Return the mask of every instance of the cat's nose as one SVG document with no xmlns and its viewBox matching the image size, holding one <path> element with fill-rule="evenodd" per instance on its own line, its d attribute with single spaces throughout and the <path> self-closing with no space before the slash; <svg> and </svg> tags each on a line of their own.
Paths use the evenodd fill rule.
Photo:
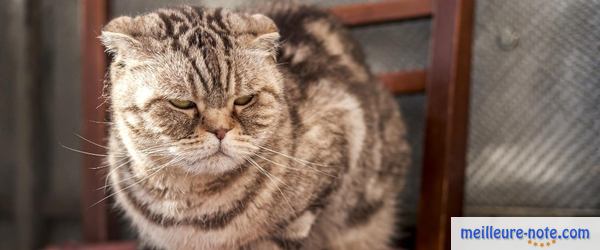
<svg viewBox="0 0 600 250">
<path fill-rule="evenodd" d="M 216 129 L 212 131 L 209 131 L 217 136 L 216 137 L 220 140 L 223 140 L 226 135 L 227 132 L 232 129 L 224 128 L 218 128 L 220 129 Z"/>
</svg>

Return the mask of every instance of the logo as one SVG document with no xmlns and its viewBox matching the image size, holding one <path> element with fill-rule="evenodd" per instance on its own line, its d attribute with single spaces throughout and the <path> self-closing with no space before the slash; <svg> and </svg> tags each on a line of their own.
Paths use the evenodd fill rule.
<svg viewBox="0 0 600 250">
<path fill-rule="evenodd" d="M 536 217 L 532 218 L 522 217 L 454 217 L 452 220 L 452 230 L 451 243 L 452 249 L 459 249 L 463 250 L 474 249 L 509 249 L 513 250 L 524 249 L 539 249 L 543 248 L 552 249 L 596 249 L 600 242 L 600 236 L 594 237 L 600 229 L 600 218 L 585 218 L 581 217 L 577 218 L 563 217 Z"/>
</svg>

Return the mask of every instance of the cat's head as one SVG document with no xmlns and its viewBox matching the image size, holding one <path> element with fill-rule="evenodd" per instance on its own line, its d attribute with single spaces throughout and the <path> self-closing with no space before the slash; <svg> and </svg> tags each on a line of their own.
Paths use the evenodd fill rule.
<svg viewBox="0 0 600 250">
<path fill-rule="evenodd" d="M 110 97 L 115 129 L 133 158 L 150 159 L 159 164 L 181 166 L 193 173 L 218 173 L 233 169 L 261 147 L 265 147 L 264 143 L 274 135 L 286 108 L 283 93 L 283 80 L 275 60 L 279 36 L 276 25 L 267 16 L 230 12 L 225 10 L 183 7 L 170 9 L 163 9 L 137 17 L 120 17 L 113 20 L 103 29 L 101 39 L 107 50 L 114 57 L 110 67 Z"/>
</svg>

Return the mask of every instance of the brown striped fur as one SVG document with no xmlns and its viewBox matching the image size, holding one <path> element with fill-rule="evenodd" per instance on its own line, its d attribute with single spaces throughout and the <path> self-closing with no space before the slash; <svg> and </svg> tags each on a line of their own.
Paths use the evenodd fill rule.
<svg viewBox="0 0 600 250">
<path fill-rule="evenodd" d="M 305 6 L 276 7 L 260 11 L 235 11 L 185 6 L 160 10 L 135 17 L 120 17 L 113 20 L 103 29 L 101 39 L 113 58 L 107 81 L 113 123 L 110 133 L 110 182 L 118 204 L 132 222 L 146 246 L 159 249 L 388 249 L 394 229 L 395 199 L 403 184 L 403 172 L 408 163 L 409 151 L 404 138 L 405 129 L 393 98 L 378 84 L 366 65 L 360 48 L 338 21 L 323 11 Z M 189 109 L 179 109 L 169 103 L 172 99 L 193 101 L 196 105 Z M 234 105 L 235 98 L 255 95 L 248 105 Z M 220 142 L 212 131 L 223 128 L 230 130 Z"/>
</svg>

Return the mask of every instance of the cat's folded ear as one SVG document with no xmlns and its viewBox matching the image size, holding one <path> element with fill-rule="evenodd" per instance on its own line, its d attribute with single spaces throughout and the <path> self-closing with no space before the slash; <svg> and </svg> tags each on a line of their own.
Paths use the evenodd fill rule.
<svg viewBox="0 0 600 250">
<path fill-rule="evenodd" d="M 107 24 L 102 30 L 101 34 L 100 39 L 102 43 L 105 47 L 108 52 L 115 54 L 119 54 L 123 55 L 129 51 L 131 51 L 141 47 L 140 41 L 138 41 L 131 35 L 133 31 L 133 18 L 125 16 L 114 19 Z"/>
<path fill-rule="evenodd" d="M 268 53 L 269 56 L 276 57 L 277 50 L 278 48 L 280 35 L 277 27 L 273 20 L 261 14 L 255 14 L 251 15 L 252 21 L 253 19 L 252 29 L 257 35 L 250 43 L 251 48 L 260 50 Z"/>
</svg>

